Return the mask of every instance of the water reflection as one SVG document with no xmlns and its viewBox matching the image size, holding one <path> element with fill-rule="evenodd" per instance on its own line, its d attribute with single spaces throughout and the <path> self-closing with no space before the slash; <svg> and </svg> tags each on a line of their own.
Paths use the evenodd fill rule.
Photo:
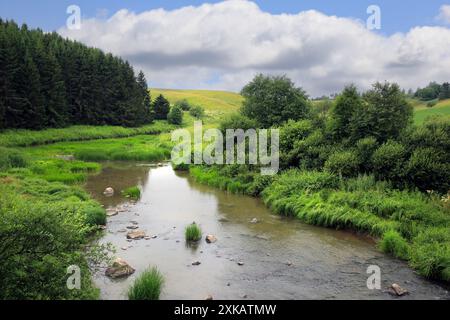
<svg viewBox="0 0 450 320">
<path fill-rule="evenodd" d="M 107 207 L 116 206 L 124 202 L 124 199 L 121 194 L 121 191 L 129 187 L 138 186 L 145 190 L 149 177 L 150 166 L 143 164 L 139 165 L 127 163 L 114 162 L 102 163 L 103 168 L 101 174 L 91 176 L 86 186 L 87 191 L 89 191 L 96 200 L 98 200 Z M 102 194 L 107 187 L 112 187 L 115 191 L 114 196 L 106 197 Z"/>
</svg>

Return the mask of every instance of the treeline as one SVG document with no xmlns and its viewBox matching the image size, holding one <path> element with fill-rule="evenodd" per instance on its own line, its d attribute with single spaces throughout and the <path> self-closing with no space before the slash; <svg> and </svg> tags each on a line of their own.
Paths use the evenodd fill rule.
<svg viewBox="0 0 450 320">
<path fill-rule="evenodd" d="M 136 76 L 129 63 L 111 54 L 106 54 L 98 49 L 88 47 L 80 43 L 63 38 L 56 33 L 44 33 L 41 29 L 29 30 L 26 25 L 18 26 L 14 21 L 4 21 L 0 19 L 0 129 L 11 128 L 19 128 L 38 129 L 54 127 L 62 127 L 73 124 L 139 126 L 152 121 L 151 103 L 146 81 L 142 71 Z"/>
<path fill-rule="evenodd" d="M 385 83 L 376 83 L 371 90 L 361 93 L 352 85 L 345 88 L 333 102 L 327 101 L 312 104 L 303 90 L 296 87 L 290 79 L 283 77 L 258 75 L 241 92 L 245 99 L 241 112 L 226 119 L 221 124 L 221 130 L 236 128 L 263 128 L 276 127 L 280 128 L 280 165 L 282 169 L 297 168 L 305 170 L 324 170 L 345 178 L 351 178 L 363 174 L 373 175 L 379 180 L 389 181 L 397 188 L 417 188 L 422 191 L 431 190 L 446 193 L 450 188 L 450 123 L 447 118 L 434 119 L 419 127 L 413 125 L 413 110 L 405 95 L 397 84 Z"/>
<path fill-rule="evenodd" d="M 445 81 L 442 85 L 436 82 L 431 82 L 429 85 L 423 88 L 418 88 L 414 94 L 414 97 L 424 101 L 439 99 L 439 100 L 450 99 L 450 83 L 446 82 Z"/>
</svg>

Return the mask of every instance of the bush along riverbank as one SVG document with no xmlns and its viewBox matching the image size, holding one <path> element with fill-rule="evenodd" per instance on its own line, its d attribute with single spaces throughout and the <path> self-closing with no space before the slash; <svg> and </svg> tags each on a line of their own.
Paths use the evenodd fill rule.
<svg viewBox="0 0 450 320">
<path fill-rule="evenodd" d="M 92 254 L 101 259 L 102 249 L 97 250 L 89 243 L 99 230 L 99 226 L 106 223 L 106 211 L 78 186 L 65 184 L 58 180 L 73 181 L 81 180 L 80 176 L 97 167 L 90 164 L 78 162 L 58 166 L 42 163 L 29 163 L 19 151 L 2 150 L 0 157 L 0 225 L 0 282 L 0 299 L 96 299 L 100 294 L 91 281 L 88 257 Z M 74 265 L 81 269 L 80 290 L 69 290 L 66 283 L 69 276 L 67 268 Z M 52 179 L 53 174 L 64 178 Z"/>
<path fill-rule="evenodd" d="M 190 173 L 196 181 L 232 192 L 250 195 L 259 195 L 270 209 L 279 214 L 298 218 L 307 223 L 331 228 L 355 230 L 369 234 L 379 239 L 379 248 L 385 252 L 409 262 L 410 266 L 426 277 L 450 282 L 450 209 L 447 197 L 441 198 L 432 194 L 425 194 L 418 191 L 400 190 L 393 188 L 389 183 L 377 181 L 370 175 L 361 175 L 354 178 L 346 179 L 332 173 L 316 171 L 304 171 L 297 169 L 287 170 L 274 177 L 259 175 L 258 171 L 249 170 L 249 166 L 194 166 L 190 168 Z"/>
</svg>

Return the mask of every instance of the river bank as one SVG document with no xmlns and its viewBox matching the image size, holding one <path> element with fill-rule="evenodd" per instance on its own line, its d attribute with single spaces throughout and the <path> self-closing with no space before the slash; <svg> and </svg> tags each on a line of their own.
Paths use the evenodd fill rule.
<svg viewBox="0 0 450 320">
<path fill-rule="evenodd" d="M 411 291 L 407 299 L 419 299 L 424 298 L 449 299 L 446 289 L 417 275 L 403 262 L 379 252 L 370 238 L 352 233 L 307 225 L 295 219 L 272 214 L 260 199 L 229 193 L 198 183 L 186 173 L 174 172 L 170 166 L 154 167 L 129 163 L 114 163 L 104 166 L 102 173 L 90 177 L 85 188 L 107 208 L 121 206 L 130 201 L 120 196 L 106 197 L 101 193 L 106 185 L 116 186 L 118 191 L 125 184 L 138 184 L 142 191 L 140 200 L 134 205 L 127 205 L 126 211 L 108 218 L 107 230 L 101 242 L 111 242 L 118 248 L 117 255 L 127 261 L 137 271 L 132 276 L 120 281 L 109 279 L 99 273 L 95 278 L 95 283 L 100 289 L 102 299 L 124 299 L 129 285 L 147 266 L 157 266 L 165 276 L 167 282 L 160 299 L 203 299 L 210 295 L 217 299 L 387 299 L 397 298 L 388 293 L 388 287 L 393 283 L 397 283 Z M 193 221 L 200 225 L 204 233 L 201 241 L 197 247 L 187 247 L 184 238 L 184 227 Z M 367 267 L 373 264 L 379 265 L 382 271 L 382 290 L 367 290 Z M 128 242 L 124 229 L 133 222 L 151 238 Z M 219 240 L 212 244 L 205 243 L 205 234 L 214 234 Z"/>
</svg>

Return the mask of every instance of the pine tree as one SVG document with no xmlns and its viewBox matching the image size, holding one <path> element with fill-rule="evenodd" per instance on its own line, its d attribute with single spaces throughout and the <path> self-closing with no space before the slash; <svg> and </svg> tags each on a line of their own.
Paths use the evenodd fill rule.
<svg viewBox="0 0 450 320">
<path fill-rule="evenodd" d="M 137 78 L 137 82 L 141 91 L 141 93 L 143 97 L 142 110 L 144 119 L 148 122 L 152 122 L 153 120 L 154 115 L 152 111 L 151 104 L 151 98 L 150 93 L 148 89 L 148 85 L 144 74 L 143 71 L 140 71 Z"/>
<path fill-rule="evenodd" d="M 166 120 L 169 112 L 170 107 L 170 103 L 169 102 L 163 95 L 159 95 L 153 103 L 153 110 L 155 115 L 155 119 L 160 120 Z"/>
<path fill-rule="evenodd" d="M 133 69 L 130 64 L 122 59 L 74 41 L 64 39 L 55 32 L 48 34 L 39 29 L 31 30 L 24 24 L 21 28 L 13 22 L 0 20 L 0 128 L 27 128 L 38 129 L 46 127 L 59 127 L 72 124 L 137 126 L 152 122 L 151 101 L 145 77 L 142 72 L 136 77 Z"/>
</svg>

